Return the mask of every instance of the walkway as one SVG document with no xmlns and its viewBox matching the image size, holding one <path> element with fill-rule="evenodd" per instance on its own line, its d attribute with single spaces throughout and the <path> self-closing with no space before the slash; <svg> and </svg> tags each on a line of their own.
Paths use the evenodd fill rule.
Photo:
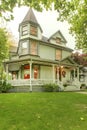
<svg viewBox="0 0 87 130">
<path fill-rule="evenodd" d="M 87 92 L 85 91 L 80 91 L 76 93 L 87 94 Z"/>
</svg>

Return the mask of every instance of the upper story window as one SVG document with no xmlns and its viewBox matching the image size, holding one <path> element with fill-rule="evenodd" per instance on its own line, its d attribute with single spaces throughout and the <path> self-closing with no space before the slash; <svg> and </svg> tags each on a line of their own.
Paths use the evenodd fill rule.
<svg viewBox="0 0 87 130">
<path fill-rule="evenodd" d="M 32 25 L 30 25 L 30 34 L 34 36 L 37 36 L 38 31 L 36 26 Z"/>
<path fill-rule="evenodd" d="M 62 56 L 62 51 L 60 50 L 56 50 L 56 60 L 61 60 Z"/>
<path fill-rule="evenodd" d="M 27 42 L 23 42 L 22 44 L 22 48 L 25 49 L 27 48 Z"/>
<path fill-rule="evenodd" d="M 56 38 L 56 43 L 60 44 L 61 42 L 61 38 L 57 37 Z"/>
<path fill-rule="evenodd" d="M 20 53 L 24 54 L 27 54 L 28 52 L 28 42 L 26 41 L 22 43 L 21 47 L 22 47 L 21 51 L 23 52 Z"/>
<path fill-rule="evenodd" d="M 30 48 L 30 54 L 35 55 L 37 55 L 38 47 L 37 46 L 37 42 L 33 41 L 31 41 Z"/>
<path fill-rule="evenodd" d="M 22 28 L 22 35 L 27 35 L 28 33 L 28 25 L 23 25 Z"/>
</svg>

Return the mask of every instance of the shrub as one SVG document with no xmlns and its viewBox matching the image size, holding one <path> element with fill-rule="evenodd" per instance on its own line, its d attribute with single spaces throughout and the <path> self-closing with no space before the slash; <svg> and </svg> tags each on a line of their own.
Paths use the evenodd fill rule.
<svg viewBox="0 0 87 130">
<path fill-rule="evenodd" d="M 46 84 L 42 85 L 43 91 L 48 92 L 58 91 L 58 85 L 57 84 L 49 83 L 51 84 Z"/>
<path fill-rule="evenodd" d="M 10 89 L 12 88 L 11 84 L 7 83 L 7 81 L 5 79 L 4 81 L 0 81 L 0 92 L 6 92 Z"/>
<path fill-rule="evenodd" d="M 65 83 L 63 84 L 64 88 L 68 86 L 68 85 L 69 84 Z"/>
<path fill-rule="evenodd" d="M 86 84 L 82 83 L 80 87 L 80 89 L 86 89 Z"/>
</svg>

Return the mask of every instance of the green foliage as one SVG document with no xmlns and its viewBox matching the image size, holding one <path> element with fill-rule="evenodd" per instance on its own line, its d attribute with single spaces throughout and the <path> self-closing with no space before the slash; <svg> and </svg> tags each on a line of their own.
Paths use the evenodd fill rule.
<svg viewBox="0 0 87 130">
<path fill-rule="evenodd" d="M 87 87 L 85 83 L 82 83 L 80 87 L 80 89 L 86 89 Z"/>
<path fill-rule="evenodd" d="M 64 83 L 63 86 L 66 87 L 69 85 L 66 83 Z"/>
<path fill-rule="evenodd" d="M 51 84 L 46 84 L 42 85 L 43 91 L 48 92 L 59 91 L 59 88 L 57 84 L 49 83 Z"/>
<path fill-rule="evenodd" d="M 5 30 L 6 29 L 0 28 L 0 66 L 2 62 L 5 58 L 9 57 L 8 56 L 8 48 L 7 39 L 7 35 L 5 34 L 7 34 Z"/>
<path fill-rule="evenodd" d="M 8 90 L 12 88 L 11 84 L 7 83 L 6 78 L 6 72 L 5 74 L 3 66 L 0 66 L 0 92 L 7 92 Z"/>
<path fill-rule="evenodd" d="M 58 10 L 59 14 L 59 20 L 63 21 L 65 20 L 69 22 L 70 26 L 70 33 L 71 33 L 75 36 L 76 40 L 76 48 L 79 49 L 87 48 L 87 0 L 81 1 L 83 0 L 72 0 L 74 1 L 61 0 L 61 1 L 57 3 L 56 1 L 55 5 L 55 9 Z"/>
<path fill-rule="evenodd" d="M 8 90 L 10 90 L 12 88 L 11 84 L 7 83 L 6 80 L 1 81 L 0 79 L 0 92 L 8 92 Z"/>
<path fill-rule="evenodd" d="M 4 69 L 2 65 L 0 67 L 0 80 L 5 80 L 6 78 L 6 72 L 5 74 Z"/>
</svg>

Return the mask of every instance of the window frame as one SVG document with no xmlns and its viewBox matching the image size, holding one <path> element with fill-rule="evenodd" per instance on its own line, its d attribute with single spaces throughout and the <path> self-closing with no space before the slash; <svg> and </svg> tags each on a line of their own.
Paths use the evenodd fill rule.
<svg viewBox="0 0 87 130">
<path fill-rule="evenodd" d="M 22 42 L 21 43 L 21 54 L 28 54 L 29 47 L 28 42 L 29 41 L 24 41 Z M 24 44 L 25 44 L 25 45 L 24 46 Z"/>
<path fill-rule="evenodd" d="M 23 25 L 22 28 L 22 36 L 28 35 L 28 25 L 26 24 L 27 25 Z"/>
<path fill-rule="evenodd" d="M 37 26 L 34 25 L 30 25 L 30 35 L 34 36 L 38 36 L 38 30 Z"/>
<path fill-rule="evenodd" d="M 38 43 L 37 42 L 32 40 L 31 42 L 30 40 L 30 54 L 33 55 L 38 55 Z M 34 44 L 36 44 L 36 48 L 35 46 Z M 34 46 L 35 48 L 33 48 Z M 33 45 L 32 46 L 32 44 L 33 44 Z"/>
</svg>

